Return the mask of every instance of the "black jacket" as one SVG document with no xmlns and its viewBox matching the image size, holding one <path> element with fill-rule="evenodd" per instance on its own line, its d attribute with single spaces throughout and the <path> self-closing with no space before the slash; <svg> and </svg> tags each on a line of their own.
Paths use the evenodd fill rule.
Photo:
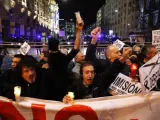
<svg viewBox="0 0 160 120">
<path fill-rule="evenodd" d="M 75 99 L 82 99 L 91 98 L 107 96 L 108 94 L 108 92 L 107 91 L 110 85 L 115 79 L 119 73 L 120 69 L 121 70 L 123 66 L 123 64 L 122 64 L 117 60 L 115 60 L 112 65 L 111 65 L 104 70 L 105 71 L 100 74 L 96 74 L 94 79 L 92 85 L 88 86 L 90 87 L 85 87 L 82 80 L 78 80 L 80 81 L 76 83 L 78 84 L 74 84 L 68 88 L 67 92 L 74 92 L 75 96 Z"/>
<path fill-rule="evenodd" d="M 59 51 L 55 53 L 51 53 L 49 58 L 50 74 L 50 80 L 48 82 L 48 91 L 50 91 L 48 98 L 48 99 L 61 101 L 63 97 L 65 94 L 66 89 L 71 83 L 68 78 L 69 78 L 68 69 L 68 65 L 70 62 L 76 55 L 79 51 L 80 50 L 76 50 L 72 49 L 68 55 L 66 55 L 62 53 Z"/>
<path fill-rule="evenodd" d="M 89 44 L 87 50 L 86 54 L 86 58 L 84 59 L 91 61 L 95 64 L 97 74 L 98 73 L 102 73 L 106 68 L 107 67 L 111 65 L 113 63 L 111 62 L 107 59 L 106 60 L 104 59 L 98 59 L 95 54 L 96 52 L 96 47 L 97 45 L 90 44 L 90 46 Z M 129 76 L 130 68 L 127 64 L 123 64 L 123 66 L 120 72 L 124 74 L 125 75 Z"/>
</svg>

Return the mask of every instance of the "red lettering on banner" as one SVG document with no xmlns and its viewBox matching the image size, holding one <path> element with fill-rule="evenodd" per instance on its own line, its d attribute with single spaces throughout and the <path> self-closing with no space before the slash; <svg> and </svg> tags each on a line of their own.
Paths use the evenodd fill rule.
<svg viewBox="0 0 160 120">
<path fill-rule="evenodd" d="M 46 120 L 46 116 L 45 105 L 39 104 L 32 104 L 31 109 L 32 107 L 33 119 L 34 120 Z"/>
<path fill-rule="evenodd" d="M 25 120 L 25 119 L 19 112 L 11 102 L 4 102 L 0 101 L 0 115 L 2 115 L 3 116 L 5 120 Z"/>
<path fill-rule="evenodd" d="M 98 118 L 94 110 L 90 107 L 82 105 L 72 105 L 74 106 L 65 107 L 60 110 L 56 115 L 54 119 L 55 120 L 67 120 L 71 117 L 75 115 L 79 115 L 81 116 L 86 120 L 98 120 Z"/>
</svg>

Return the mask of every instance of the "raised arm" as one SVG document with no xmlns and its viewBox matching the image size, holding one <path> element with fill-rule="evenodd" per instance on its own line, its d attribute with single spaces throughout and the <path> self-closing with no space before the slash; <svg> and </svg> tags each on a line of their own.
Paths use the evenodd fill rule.
<svg viewBox="0 0 160 120">
<path fill-rule="evenodd" d="M 80 49 L 81 37 L 81 32 L 83 28 L 84 24 L 83 20 L 82 23 L 78 24 L 77 22 L 76 25 L 76 38 L 74 44 L 74 48 L 75 50 L 79 50 Z"/>
</svg>

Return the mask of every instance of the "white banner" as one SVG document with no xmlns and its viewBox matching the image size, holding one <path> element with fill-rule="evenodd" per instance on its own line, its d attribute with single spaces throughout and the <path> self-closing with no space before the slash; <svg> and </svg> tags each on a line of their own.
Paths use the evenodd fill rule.
<svg viewBox="0 0 160 120">
<path fill-rule="evenodd" d="M 30 49 L 32 47 L 26 42 L 25 41 L 19 50 L 22 55 L 26 55 Z"/>
<path fill-rule="evenodd" d="M 160 30 L 153 30 L 152 33 L 152 45 L 156 46 L 157 49 L 160 50 Z"/>
<path fill-rule="evenodd" d="M 136 95 L 130 95 L 116 96 L 100 98 L 91 99 L 79 100 L 75 100 L 75 104 L 73 105 L 65 104 L 61 102 L 43 100 L 28 98 L 21 98 L 21 102 L 16 102 L 10 101 L 6 98 L 2 97 L 0 97 L 0 115 L 1 115 L 5 116 L 6 120 L 159 120 L 160 106 L 160 92 L 152 92 L 145 95 L 138 94 Z"/>
<path fill-rule="evenodd" d="M 139 70 L 140 80 L 143 87 L 143 90 L 147 92 L 151 90 L 155 87 L 156 87 L 157 81 L 160 77 L 160 53 L 159 53 L 150 60 L 149 61 L 139 68 Z"/>
<path fill-rule="evenodd" d="M 140 93 L 142 91 L 141 86 L 141 84 L 136 82 L 132 82 L 132 78 L 129 77 L 121 73 L 119 73 L 114 82 L 110 85 L 109 90 L 110 94 L 115 95 L 127 94 L 131 94 Z"/>
<path fill-rule="evenodd" d="M 121 41 L 117 39 L 113 44 L 114 45 L 119 49 L 117 50 L 121 50 L 125 44 L 126 43 L 124 43 Z"/>
</svg>

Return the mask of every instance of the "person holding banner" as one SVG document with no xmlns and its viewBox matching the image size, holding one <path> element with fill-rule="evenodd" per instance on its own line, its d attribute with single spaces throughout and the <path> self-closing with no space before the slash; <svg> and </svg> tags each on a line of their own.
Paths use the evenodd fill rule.
<svg viewBox="0 0 160 120">
<path fill-rule="evenodd" d="M 112 66 L 107 67 L 101 74 L 96 74 L 94 64 L 91 62 L 87 61 L 82 64 L 80 68 L 81 79 L 80 80 L 77 84 L 73 84 L 68 88 L 67 93 L 69 92 L 73 92 L 74 94 L 75 99 L 85 99 L 99 97 L 107 96 L 108 95 L 107 91 L 110 85 L 113 81 L 113 80 L 109 78 L 113 78 L 111 77 L 115 78 L 118 74 L 119 72 L 122 68 L 121 62 L 124 60 L 120 60 L 122 61 L 115 60 L 112 65 Z M 68 94 L 65 96 L 64 97 L 62 101 L 65 103 L 69 103 L 72 100 Z"/>
<path fill-rule="evenodd" d="M 34 57 L 29 55 L 25 55 L 19 63 L 15 69 L 15 73 L 12 77 L 12 82 L 5 82 L 4 87 L 4 92 L 3 96 L 7 97 L 7 98 L 15 100 L 14 89 L 15 86 L 20 86 L 21 88 L 21 95 L 25 97 L 42 98 L 42 99 L 44 98 L 45 100 L 45 89 L 44 85 L 45 85 L 42 79 L 43 78 L 41 74 L 38 72 L 37 65 L 38 62 L 37 61 Z M 45 76 L 45 80 L 47 79 Z"/>
<path fill-rule="evenodd" d="M 76 22 L 76 38 L 74 44 L 74 48 L 66 55 L 62 53 L 61 52 L 58 48 L 59 42 L 57 39 L 51 38 L 49 41 L 49 46 L 50 54 L 49 59 L 50 57 L 49 64 L 51 72 L 51 78 L 49 82 L 48 87 L 47 87 L 49 92 L 48 93 L 48 99 L 53 100 L 61 101 L 63 98 L 63 97 L 65 94 L 66 89 L 71 82 L 71 81 L 68 80 L 69 76 L 68 71 L 68 65 L 70 62 L 76 55 L 79 51 L 80 47 L 81 31 L 83 29 L 84 23 L 82 19 L 81 22 L 81 23 Z M 52 94 L 50 93 L 51 91 L 52 93 Z"/>
<path fill-rule="evenodd" d="M 156 58 L 153 62 L 152 60 L 152 64 L 147 62 L 151 62 L 149 61 L 153 59 L 151 58 L 154 58 L 157 54 L 158 56 L 158 51 L 155 46 L 151 45 L 145 45 L 142 49 L 141 54 L 142 58 L 143 58 L 141 62 L 141 69 L 140 67 L 139 72 L 144 70 L 140 70 L 143 68 L 146 70 L 150 71 L 150 72 L 154 69 L 156 69 L 153 67 L 158 65 Z M 150 90 L 158 90 L 159 92 L 160 88 L 160 79 L 159 79 L 155 82 L 157 82 L 156 85 L 157 86 Z M 148 69 L 147 67 L 152 67 L 152 69 Z M 141 75 L 140 78 L 142 77 Z M 149 84 L 145 85 L 146 86 Z M 157 77 L 159 77 L 158 75 Z M 146 64 L 148 65 L 145 65 Z"/>
<path fill-rule="evenodd" d="M 4 86 L 5 83 L 10 84 L 13 82 L 13 76 L 15 73 L 15 68 L 16 68 L 18 64 L 21 60 L 23 57 L 23 55 L 19 54 L 15 54 L 12 59 L 11 68 L 3 73 L 0 77 L 0 95 L 3 95 L 4 89 L 5 89 Z"/>
</svg>

